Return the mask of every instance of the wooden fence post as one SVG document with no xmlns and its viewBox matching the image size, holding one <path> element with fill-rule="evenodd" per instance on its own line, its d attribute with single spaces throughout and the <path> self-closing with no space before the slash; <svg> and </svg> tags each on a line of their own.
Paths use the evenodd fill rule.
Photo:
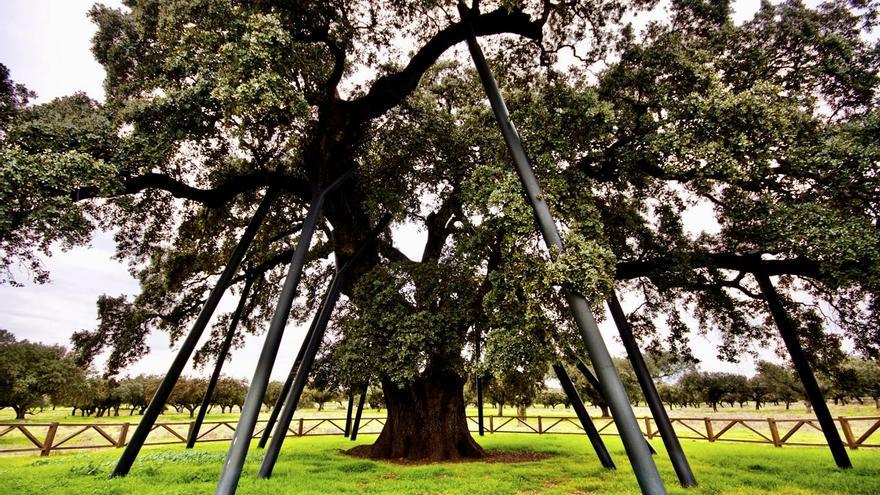
<svg viewBox="0 0 880 495">
<path fill-rule="evenodd" d="M 712 427 L 711 419 L 705 416 L 704 421 L 704 422 L 707 434 L 707 438 L 709 442 L 714 442 L 715 439 Z"/>
<path fill-rule="evenodd" d="M 538 430 L 538 434 L 542 434 L 543 433 L 542 422 L 542 417 L 538 415 L 537 420 Z"/>
<path fill-rule="evenodd" d="M 494 427 L 493 420 L 493 416 L 489 416 L 489 431 L 490 433 L 494 433 Z"/>
<path fill-rule="evenodd" d="M 57 430 L 59 424 L 56 422 L 50 423 L 41 451 L 41 456 L 47 456 L 50 454 L 52 446 Z"/>
<path fill-rule="evenodd" d="M 839 417 L 838 419 L 841 425 L 847 443 L 850 449 L 854 450 L 858 448 L 858 445 L 852 431 L 848 418 L 844 417 Z"/>
<path fill-rule="evenodd" d="M 653 438 L 653 435 L 651 421 L 651 417 L 647 416 L 644 419 L 646 427 L 646 432 L 647 436 L 649 439 Z"/>
<path fill-rule="evenodd" d="M 768 424 L 771 434 L 773 445 L 776 447 L 780 447 L 782 446 L 779 434 L 777 425 L 776 420 L 772 418 L 768 418 Z"/>
<path fill-rule="evenodd" d="M 116 445 L 117 448 L 121 448 L 125 446 L 127 440 L 127 436 L 130 424 L 127 422 L 122 424 L 119 436 Z"/>
<path fill-rule="evenodd" d="M 300 419 L 299 417 L 298 430 L 297 436 L 303 436 L 304 426 L 304 418 L 301 417 Z"/>
</svg>

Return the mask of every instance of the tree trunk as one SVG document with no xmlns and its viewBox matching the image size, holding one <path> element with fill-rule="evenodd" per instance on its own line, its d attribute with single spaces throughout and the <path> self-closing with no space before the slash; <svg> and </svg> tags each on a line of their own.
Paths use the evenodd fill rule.
<svg viewBox="0 0 880 495">
<path fill-rule="evenodd" d="M 601 410 L 601 414 L 603 418 L 607 418 L 610 417 L 609 406 L 605 403 L 600 403 L 599 406 Z"/>
<path fill-rule="evenodd" d="M 440 371 L 418 379 L 410 385 L 400 388 L 384 378 L 382 383 L 386 401 L 387 420 L 381 433 L 374 444 L 355 447 L 349 451 L 354 455 L 372 458 L 439 461 L 466 458 L 480 458 L 486 454 L 472 438 L 467 425 L 463 395 L 464 380 L 454 372 Z"/>
<path fill-rule="evenodd" d="M 20 407 L 14 406 L 13 408 L 16 414 L 16 419 L 19 420 L 23 420 L 25 419 L 26 407 Z"/>
<path fill-rule="evenodd" d="M 875 402 L 875 407 L 876 409 L 880 409 L 880 398 L 874 398 Z"/>
</svg>

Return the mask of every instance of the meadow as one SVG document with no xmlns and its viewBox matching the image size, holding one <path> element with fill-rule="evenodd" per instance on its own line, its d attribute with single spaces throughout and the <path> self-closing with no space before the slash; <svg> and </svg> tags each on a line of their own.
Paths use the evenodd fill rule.
<svg viewBox="0 0 880 495">
<path fill-rule="evenodd" d="M 602 469 L 583 436 L 496 434 L 479 439 L 484 448 L 526 458 L 526 462 L 468 462 L 421 465 L 404 465 L 348 457 L 343 451 L 355 444 L 373 442 L 375 435 L 363 435 L 354 443 L 338 436 L 288 438 L 271 480 L 259 480 L 254 476 L 262 453 L 252 447 L 240 485 L 239 494 L 546 494 L 639 494 L 638 489 L 618 438 L 606 436 L 606 442 L 619 468 L 614 471 Z M 781 449 L 763 445 L 682 442 L 699 482 L 698 488 L 685 490 L 679 487 L 660 440 L 653 440 L 658 466 L 671 494 L 706 495 L 774 494 L 783 495 L 834 494 L 880 494 L 880 451 L 864 449 L 851 452 L 854 468 L 844 471 L 836 469 L 826 448 L 786 447 Z M 127 478 L 107 478 L 120 451 L 111 450 L 58 454 L 43 458 L 33 455 L 0 456 L 0 493 L 45 495 L 78 494 L 109 495 L 135 493 L 140 495 L 212 493 L 227 447 L 226 442 L 199 445 L 192 451 L 179 446 L 146 447 Z"/>
</svg>

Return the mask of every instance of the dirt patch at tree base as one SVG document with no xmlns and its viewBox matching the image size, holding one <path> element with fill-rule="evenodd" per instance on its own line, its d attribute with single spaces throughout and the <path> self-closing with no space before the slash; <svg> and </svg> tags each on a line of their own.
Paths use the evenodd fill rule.
<svg viewBox="0 0 880 495">
<path fill-rule="evenodd" d="M 348 456 L 381 462 L 385 462 L 398 465 L 409 465 L 414 466 L 434 464 L 461 463 L 479 462 L 486 463 L 503 463 L 507 464 L 516 463 L 534 462 L 544 460 L 552 457 L 550 454 L 527 451 L 505 451 L 493 450 L 485 451 L 485 456 L 478 458 L 465 458 L 442 460 L 422 459 L 392 458 L 374 458 L 369 456 L 368 451 L 364 449 L 353 448 L 347 450 L 339 449 L 339 452 Z"/>
</svg>

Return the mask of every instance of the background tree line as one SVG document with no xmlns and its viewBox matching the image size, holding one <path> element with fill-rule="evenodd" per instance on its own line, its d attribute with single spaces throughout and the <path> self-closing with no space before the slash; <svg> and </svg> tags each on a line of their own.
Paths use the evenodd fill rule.
<svg viewBox="0 0 880 495">
<path fill-rule="evenodd" d="M 142 414 L 163 378 L 159 375 L 140 375 L 122 378 L 106 378 L 76 364 L 74 355 L 62 346 L 41 344 L 24 340 L 18 341 L 10 332 L 0 329 L 0 409 L 10 407 L 16 412 L 16 419 L 25 419 L 26 414 L 34 414 L 46 408 L 71 408 L 71 416 L 118 416 L 127 409 L 129 415 Z M 207 377 L 181 377 L 167 404 L 179 413 L 188 412 L 192 418 L 201 403 L 208 385 Z M 210 403 L 212 410 L 219 408 L 221 413 L 230 413 L 243 404 L 248 388 L 247 380 L 223 376 L 219 379 Z M 301 403 L 307 408 L 313 404 L 321 411 L 328 402 L 343 400 L 344 394 L 337 391 L 308 387 Z M 272 381 L 263 400 L 266 407 L 274 406 L 281 389 L 281 382 Z M 371 393 L 368 401 L 371 407 L 377 408 L 383 405 L 381 398 Z"/>
<path fill-rule="evenodd" d="M 679 365 L 674 375 L 665 374 L 677 366 L 657 367 L 656 363 L 649 360 L 651 371 L 658 383 L 658 390 L 664 402 L 670 409 L 692 407 L 710 407 L 716 412 L 719 408 L 752 405 L 757 411 L 769 404 L 777 406 L 784 404 L 788 410 L 794 402 L 804 401 L 809 412 L 810 406 L 800 381 L 789 364 L 782 365 L 764 361 L 758 362 L 755 375 L 751 377 L 736 373 L 701 371 L 692 365 Z M 880 409 L 880 366 L 876 361 L 849 358 L 835 368 L 818 373 L 818 378 L 826 398 L 835 404 L 844 405 L 852 403 L 864 404 L 867 399 L 873 401 L 876 408 Z M 570 407 L 570 401 L 560 388 L 546 386 L 556 378 L 551 373 L 538 380 L 515 380 L 489 376 L 484 400 L 496 407 L 498 415 L 503 415 L 504 407 L 515 407 L 518 415 L 525 415 L 526 408 L 538 404 L 554 409 L 559 405 Z M 600 409 L 605 417 L 609 416 L 608 406 L 600 394 L 575 367 L 571 366 L 568 371 L 582 399 Z M 643 395 L 632 367 L 626 359 L 616 357 L 615 362 L 627 393 L 634 406 L 644 405 Z M 475 390 L 471 387 L 466 390 L 466 401 L 476 404 Z M 522 374 L 511 374 L 511 377 L 522 377 Z"/>
</svg>

